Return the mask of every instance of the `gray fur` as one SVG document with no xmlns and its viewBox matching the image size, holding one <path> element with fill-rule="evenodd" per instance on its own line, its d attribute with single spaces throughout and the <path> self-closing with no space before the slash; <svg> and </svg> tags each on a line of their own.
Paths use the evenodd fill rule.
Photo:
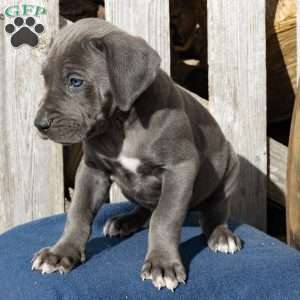
<svg viewBox="0 0 300 300">
<path fill-rule="evenodd" d="M 149 223 L 149 244 L 141 275 L 143 279 L 151 279 L 157 288 L 166 287 L 172 290 L 181 282 L 185 281 L 186 277 L 178 249 L 181 228 L 189 208 L 201 211 L 203 228 L 209 239 L 209 245 L 214 251 L 233 252 L 240 249 L 240 241 L 225 226 L 229 216 L 230 201 L 237 196 L 239 164 L 238 158 L 214 119 L 192 96 L 177 87 L 169 76 L 159 68 L 160 57 L 144 40 L 132 36 L 101 20 L 93 19 L 84 19 L 66 28 L 59 33 L 49 52 L 48 59 L 43 69 L 47 90 L 35 120 L 37 126 L 47 119 L 51 127 L 41 130 L 43 135 L 58 143 L 69 144 L 82 142 L 84 155 L 76 177 L 75 191 L 63 235 L 54 246 L 40 251 L 34 258 L 33 267 L 43 272 L 68 271 L 85 259 L 84 251 L 90 232 L 90 226 L 97 211 L 108 198 L 108 192 L 112 181 L 116 181 L 126 196 L 138 205 L 130 215 L 112 218 L 105 226 L 104 233 L 110 236 L 130 234 Z M 75 91 L 68 86 L 69 74 L 76 74 L 85 81 L 84 85 Z M 125 157 L 125 162 L 135 163 L 131 169 L 122 163 L 121 157 Z"/>
</svg>

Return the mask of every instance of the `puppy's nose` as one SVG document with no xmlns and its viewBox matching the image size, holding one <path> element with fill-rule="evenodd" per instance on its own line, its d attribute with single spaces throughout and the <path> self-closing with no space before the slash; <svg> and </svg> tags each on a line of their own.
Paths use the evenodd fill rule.
<svg viewBox="0 0 300 300">
<path fill-rule="evenodd" d="M 45 131 L 49 129 L 51 125 L 51 121 L 46 118 L 42 118 L 40 119 L 35 119 L 34 124 L 40 131 Z"/>
</svg>

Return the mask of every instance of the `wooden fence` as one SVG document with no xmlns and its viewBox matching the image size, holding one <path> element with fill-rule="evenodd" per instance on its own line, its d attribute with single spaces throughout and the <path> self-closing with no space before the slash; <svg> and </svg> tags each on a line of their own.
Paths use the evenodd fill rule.
<svg viewBox="0 0 300 300">
<path fill-rule="evenodd" d="M 241 182 L 243 197 L 233 208 L 235 216 L 239 216 L 242 220 L 262 229 L 266 228 L 266 199 L 267 195 L 284 206 L 287 157 L 287 148 L 271 139 L 266 138 L 266 94 L 265 1 L 261 0 L 244 1 L 236 0 L 210 0 L 208 4 L 208 41 L 209 87 L 210 97 L 209 108 L 222 127 L 226 135 L 240 155 L 242 166 Z M 2 85 L 0 89 L 2 112 L 0 116 L 1 127 L 0 134 L 2 143 L 0 147 L 0 231 L 17 224 L 39 217 L 63 211 L 62 147 L 38 139 L 32 124 L 34 113 L 43 90 L 40 68 L 49 41 L 58 28 L 58 1 L 39 1 L 26 1 L 26 3 L 47 7 L 47 14 L 38 18 L 47 27 L 47 31 L 41 35 L 41 42 L 37 48 L 13 49 L 9 43 L 9 39 L 3 29 L 9 18 L 0 22 L 0 59 L 1 63 L 0 78 Z M 159 53 L 163 59 L 162 68 L 170 74 L 170 42 L 169 3 L 165 0 L 106 0 L 106 15 L 108 20 L 131 33 L 144 37 Z M 3 0 L 1 9 L 21 1 Z M 121 197 L 116 190 L 111 194 L 115 199 Z"/>
</svg>

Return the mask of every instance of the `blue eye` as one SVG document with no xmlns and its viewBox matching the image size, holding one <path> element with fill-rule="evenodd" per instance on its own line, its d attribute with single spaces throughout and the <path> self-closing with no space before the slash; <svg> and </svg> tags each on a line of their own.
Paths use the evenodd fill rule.
<svg viewBox="0 0 300 300">
<path fill-rule="evenodd" d="M 83 80 L 76 78 L 70 78 L 69 83 L 69 84 L 71 87 L 78 88 L 82 86 L 83 82 Z"/>
</svg>

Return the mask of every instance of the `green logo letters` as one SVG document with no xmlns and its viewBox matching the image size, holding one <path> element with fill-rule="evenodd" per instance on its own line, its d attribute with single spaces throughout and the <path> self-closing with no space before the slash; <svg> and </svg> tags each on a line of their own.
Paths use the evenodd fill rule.
<svg viewBox="0 0 300 300">
<path fill-rule="evenodd" d="M 44 7 L 26 4 L 23 4 L 19 6 L 17 5 L 11 6 L 6 8 L 4 12 L 4 15 L 11 18 L 21 16 L 33 16 L 38 17 L 42 15 L 45 15 L 47 11 Z"/>
</svg>

